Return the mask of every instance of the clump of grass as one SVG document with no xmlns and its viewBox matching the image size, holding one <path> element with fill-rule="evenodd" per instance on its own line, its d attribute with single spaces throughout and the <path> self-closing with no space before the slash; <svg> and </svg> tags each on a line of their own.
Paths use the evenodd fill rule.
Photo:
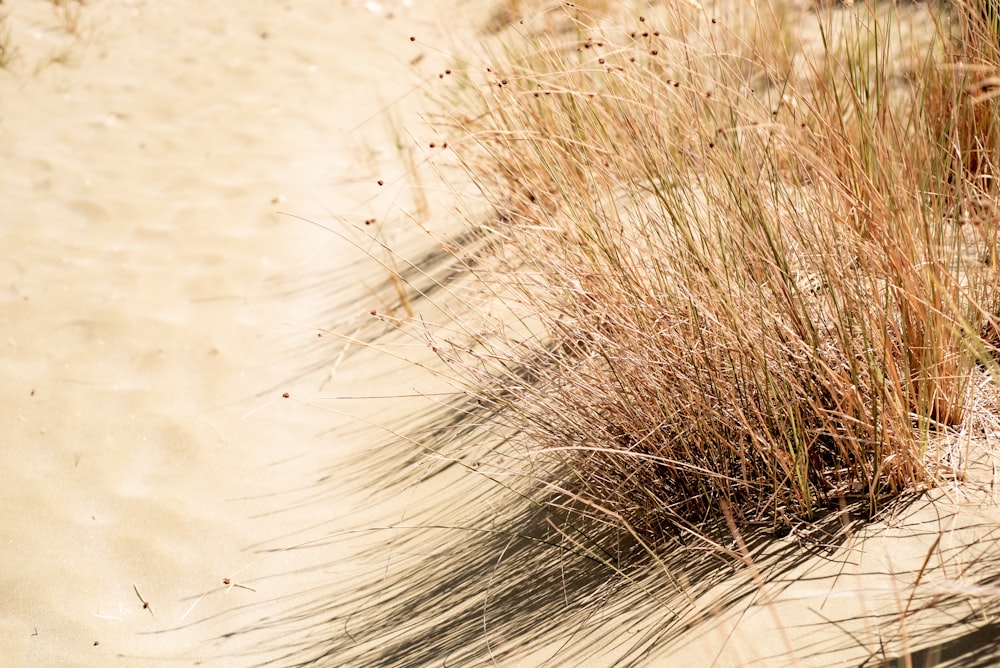
<svg viewBox="0 0 1000 668">
<path fill-rule="evenodd" d="M 11 34 L 8 22 L 10 14 L 0 14 L 0 69 L 9 69 L 18 56 L 18 50 L 12 45 Z"/>
<path fill-rule="evenodd" d="M 77 37 L 81 37 L 83 28 L 82 15 L 82 8 L 86 0 L 51 0 L 52 5 L 60 21 L 63 30 L 68 34 Z"/>
<path fill-rule="evenodd" d="M 906 492 L 927 488 L 951 473 L 939 436 L 963 423 L 973 375 L 991 356 L 985 332 L 996 300 L 996 273 L 979 258 L 995 245 L 995 226 L 962 226 L 971 199 L 992 194 L 993 158 L 973 158 L 971 147 L 994 147 L 994 130 L 969 103 L 967 89 L 946 78 L 959 71 L 972 14 L 942 10 L 934 16 L 934 34 L 910 57 L 896 9 L 869 6 L 819 10 L 811 40 L 784 35 L 769 54 L 759 35 L 795 19 L 771 12 L 752 34 L 694 7 L 676 7 L 618 23 L 586 22 L 574 7 L 575 33 L 556 37 L 520 35 L 480 81 L 468 78 L 455 108 L 470 110 L 445 121 L 463 165 L 494 212 L 492 262 L 475 269 L 493 300 L 469 341 L 433 342 L 473 396 L 513 429 L 558 504 L 626 526 L 635 535 L 653 539 L 700 527 L 730 507 L 736 520 L 784 527 L 857 499 L 872 513 Z M 997 58 L 997 46 L 978 41 L 979 57 Z"/>
</svg>

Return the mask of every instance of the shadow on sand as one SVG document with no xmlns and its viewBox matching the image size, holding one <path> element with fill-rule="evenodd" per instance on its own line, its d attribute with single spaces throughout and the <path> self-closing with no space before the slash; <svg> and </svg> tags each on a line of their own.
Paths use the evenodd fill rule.
<svg viewBox="0 0 1000 668">
<path fill-rule="evenodd" d="M 517 457 L 491 415 L 461 397 L 393 417 L 395 436 L 357 455 L 348 466 L 321 474 L 312 484 L 310 504 L 322 504 L 347 489 L 372 504 L 390 507 L 383 526 L 341 524 L 326 537 L 290 547 L 291 539 L 274 539 L 259 552 L 299 552 L 298 566 L 272 576 L 292 581 L 312 574 L 296 592 L 245 607 L 256 620 L 212 641 L 220 656 L 232 657 L 229 642 L 253 640 L 247 664 L 288 666 L 559 665 L 643 665 L 698 642 L 709 662 L 726 654 L 730 636 L 756 608 L 771 608 L 774 625 L 782 625 L 788 640 L 760 665 L 904 665 L 908 655 L 915 665 L 994 665 L 1000 653 L 997 623 L 1000 556 L 994 524 L 971 517 L 963 526 L 924 501 L 897 506 L 894 516 L 871 523 L 853 519 L 851 507 L 832 512 L 808 531 L 779 537 L 764 529 L 745 529 L 743 557 L 726 525 L 705 529 L 715 544 L 668 539 L 651 553 L 618 528 L 587 519 L 568 502 L 523 479 L 510 479 L 504 457 Z M 470 238 L 462 235 L 411 265 L 402 278 L 429 295 L 447 281 L 427 279 L 429 273 L 449 270 L 455 247 L 468 246 Z M 918 558 L 898 563 L 870 558 L 868 546 L 875 539 L 888 540 L 887 554 L 902 549 Z M 842 584 L 851 576 L 887 584 L 880 590 Z M 322 367 L 323 358 L 303 359 L 303 374 Z M 354 338 L 382 336 L 384 329 L 368 327 Z M 839 593 L 851 606 L 827 605 Z"/>
</svg>

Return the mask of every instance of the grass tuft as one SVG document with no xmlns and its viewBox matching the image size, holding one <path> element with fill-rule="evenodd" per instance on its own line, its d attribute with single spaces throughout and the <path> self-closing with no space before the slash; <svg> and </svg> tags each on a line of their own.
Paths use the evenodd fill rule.
<svg viewBox="0 0 1000 668">
<path fill-rule="evenodd" d="M 998 47 L 980 13 L 960 4 L 947 7 L 829 6 L 798 15 L 781 3 L 705 11 L 693 2 L 639 14 L 564 8 L 559 31 L 533 30 L 530 16 L 509 30 L 505 47 L 484 70 L 461 69 L 449 108 L 462 110 L 439 122 L 488 210 L 489 260 L 479 259 L 474 271 L 485 305 L 476 317 L 463 314 L 463 336 L 438 335 L 431 343 L 473 397 L 515 434 L 551 504 L 620 526 L 644 542 L 687 533 L 721 520 L 773 526 L 777 532 L 858 500 L 873 514 L 892 500 L 960 474 L 942 443 L 964 422 L 977 373 L 992 367 L 997 336 L 996 203 Z"/>
<path fill-rule="evenodd" d="M 0 16 L 0 69 L 9 69 L 18 57 L 18 50 L 12 43 L 9 21 L 10 13 L 2 13 Z"/>
</svg>

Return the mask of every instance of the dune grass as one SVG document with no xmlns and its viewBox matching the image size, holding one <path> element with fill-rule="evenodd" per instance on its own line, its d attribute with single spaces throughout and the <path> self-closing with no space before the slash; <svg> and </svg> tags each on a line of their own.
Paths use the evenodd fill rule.
<svg viewBox="0 0 1000 668">
<path fill-rule="evenodd" d="M 322 483 L 406 500 L 405 522 L 358 530 L 393 533 L 363 554 L 378 576 L 312 590 L 260 625 L 298 665 L 533 664 L 557 665 L 646 663 L 702 638 L 719 662 L 752 655 L 772 665 L 832 665 L 840 659 L 897 666 L 975 653 L 992 642 L 997 600 L 994 515 L 978 518 L 936 501 L 973 498 L 957 492 L 976 447 L 1000 435 L 993 359 L 1000 334 L 996 265 L 996 44 L 979 12 L 962 6 L 826 6 L 805 10 L 774 4 L 674 5 L 637 10 L 612 2 L 541 6 L 525 1 L 503 3 L 508 28 L 485 31 L 508 46 L 475 66 L 459 60 L 424 78 L 445 88 L 430 135 L 408 144 L 422 129 L 393 136 L 412 189 L 429 194 L 432 181 L 416 177 L 422 151 L 453 177 L 445 194 L 469 219 L 426 252 L 425 234 L 440 228 L 420 199 L 394 210 L 420 233 L 416 253 L 365 213 L 364 247 L 388 277 L 373 301 L 335 309 L 374 315 L 366 327 L 351 319 L 334 366 L 361 342 L 433 373 L 435 352 L 464 396 L 429 393 L 434 410 L 394 416 L 388 443 L 367 450 Z M 893 502 L 934 486 L 922 511 Z M 759 647 L 726 649 L 737 626 Z M 996 474 L 969 505 L 989 506 Z M 890 507 L 900 513 L 867 527 L 865 520 Z M 384 375 L 394 397 L 399 376 Z M 763 625 L 751 612 L 765 606 Z"/>
<path fill-rule="evenodd" d="M 524 15 L 488 68 L 456 70 L 447 113 L 437 123 L 491 214 L 476 223 L 489 239 L 490 251 L 472 270 L 485 303 L 457 335 L 433 334 L 433 343 L 470 396 L 514 433 L 553 504 L 625 527 L 645 541 L 688 532 L 731 513 L 738 523 L 769 524 L 778 532 L 859 499 L 872 515 L 892 500 L 964 473 L 943 437 L 963 424 L 975 375 L 993 369 L 997 304 L 995 187 L 998 42 L 982 14 L 963 5 L 899 9 L 887 5 L 827 6 L 793 17 L 778 3 L 711 9 L 674 4 L 641 14 L 619 7 L 596 12 L 564 3 L 561 9 Z"/>
<path fill-rule="evenodd" d="M 11 66 L 18 56 L 18 52 L 16 48 L 12 43 L 9 21 L 10 13 L 0 13 L 0 69 L 7 69 Z"/>
</svg>

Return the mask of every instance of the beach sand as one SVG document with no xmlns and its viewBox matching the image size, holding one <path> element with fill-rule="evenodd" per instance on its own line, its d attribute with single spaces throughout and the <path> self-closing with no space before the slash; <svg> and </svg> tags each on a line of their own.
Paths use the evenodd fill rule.
<svg viewBox="0 0 1000 668">
<path fill-rule="evenodd" d="M 629 595 L 580 560 L 530 555 L 491 524 L 493 481 L 436 464 L 399 433 L 419 433 L 448 411 L 406 396 L 446 391 L 446 383 L 393 355 L 433 357 L 418 344 L 378 352 L 335 335 L 379 331 L 368 311 L 385 307 L 378 246 L 362 233 L 365 220 L 402 219 L 423 205 L 408 199 L 406 161 L 392 133 L 415 146 L 434 138 L 416 114 L 420 82 L 434 79 L 460 29 L 440 19 L 474 11 L 466 4 L 307 0 L 225 3 L 91 0 L 82 5 L 9 0 L 2 5 L 14 60 L 0 75 L 0 309 L 4 456 L 0 534 L 0 663 L 13 666 L 286 665 L 321 655 L 321 665 L 478 665 L 621 665 L 625 658 L 638 665 L 851 665 L 924 647 L 922 658 L 958 659 L 997 645 L 979 635 L 992 627 L 995 512 L 987 499 L 954 489 L 824 551 L 808 552 L 795 536 L 753 543 L 758 572 L 686 556 L 668 565 L 685 580 L 704 578 L 710 592 L 678 619 L 643 591 L 681 600 L 653 567 Z M 938 606 L 908 626 L 892 615 L 931 602 Z M 932 577 L 917 577 L 930 553 Z M 447 526 L 486 527 L 448 533 Z M 914 604 L 904 600 L 920 580 Z"/>
<path fill-rule="evenodd" d="M 386 137 L 383 106 L 402 107 L 415 82 L 408 61 L 424 51 L 407 36 L 436 32 L 433 3 L 318 1 L 220 3 L 121 1 L 69 3 L 66 16 L 50 3 L 15 0 L 2 5 L 14 60 L 0 75 L 0 236 L 4 451 L 0 537 L 0 642 L 3 665 L 133 665 L 202 656 L 204 641 L 239 626 L 239 612 L 180 631 L 178 627 L 276 594 L 272 587 L 226 588 L 223 578 L 240 584 L 274 571 L 250 547 L 296 529 L 350 515 L 355 525 L 364 521 L 346 492 L 293 517 L 274 515 L 295 491 L 316 481 L 318 466 L 337 470 L 338 458 L 371 446 L 372 434 L 330 435 L 349 419 L 305 403 L 339 387 L 330 381 L 335 345 L 322 372 L 306 372 L 318 329 L 354 317 L 354 311 L 329 316 L 330 304 L 345 303 L 365 314 L 373 304 L 353 264 L 364 256 L 349 240 L 286 213 L 345 230 L 387 209 L 375 179 L 399 176 L 398 157 Z M 363 381 L 344 379 L 343 387 L 362 388 Z"/>
</svg>

